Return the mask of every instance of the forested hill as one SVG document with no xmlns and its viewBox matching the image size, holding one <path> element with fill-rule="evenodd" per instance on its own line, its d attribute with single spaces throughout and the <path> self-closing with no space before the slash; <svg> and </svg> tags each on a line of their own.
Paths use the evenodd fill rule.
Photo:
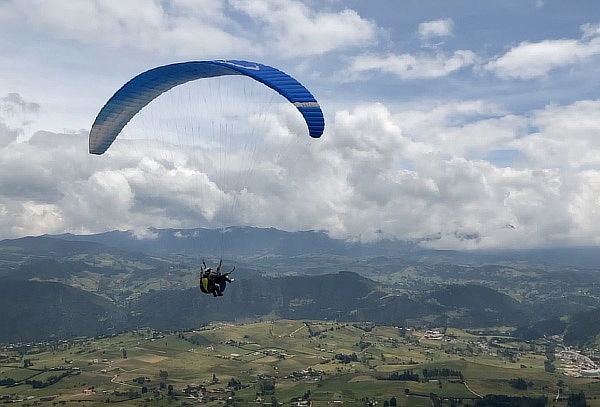
<svg viewBox="0 0 600 407">
<path fill-rule="evenodd" d="M 600 336 L 600 308 L 575 314 L 570 317 L 567 322 L 565 336 L 564 338 L 566 343 L 576 345 L 582 345 L 594 341 L 599 334 Z"/>
<path fill-rule="evenodd" d="M 27 281 L 17 281 L 3 278 L 0 282 L 0 336 L 1 342 L 16 342 L 66 338 L 83 335 L 90 336 L 118 332 L 127 326 L 126 313 L 107 299 L 89 292 L 62 284 L 53 282 Z"/>
<path fill-rule="evenodd" d="M 397 325 L 411 324 L 421 325 L 431 323 L 438 326 L 478 327 L 485 326 L 528 323 L 531 317 L 525 306 L 505 295 L 477 285 L 444 288 L 415 296 L 387 294 L 384 287 L 354 273 L 339 273 L 329 275 L 301 277 L 258 278 L 236 281 L 240 286 L 232 286 L 230 291 L 223 298 L 216 301 L 206 296 L 198 296 L 196 290 L 152 292 L 144 295 L 133 305 L 139 324 L 164 328 L 191 327 L 215 319 L 255 318 L 269 314 L 275 316 L 292 319 L 335 319 L 345 321 L 369 321 Z M 465 295 L 464 301 L 458 300 L 453 304 L 440 304 L 437 299 L 453 288 Z M 467 297 L 482 297 L 482 291 L 486 298 L 480 303 L 468 302 Z M 186 310 L 183 314 L 178 310 Z"/>
<path fill-rule="evenodd" d="M 214 320 L 235 321 L 265 317 L 280 317 L 294 319 L 335 319 L 349 321 L 369 321 L 396 325 L 433 323 L 441 326 L 449 323 L 454 326 L 477 327 L 492 324 L 510 324 L 528 321 L 526 312 L 515 312 L 521 305 L 506 296 L 478 286 L 456 287 L 465 296 L 481 297 L 480 291 L 484 290 L 486 296 L 495 300 L 485 302 L 483 310 L 478 304 L 457 301 L 453 304 L 444 304 L 439 301 L 451 287 L 414 296 L 388 293 L 386 287 L 354 273 L 343 272 L 317 276 L 291 276 L 274 278 L 254 275 L 242 276 L 229 286 L 224 297 L 216 298 L 200 293 L 196 286 L 187 289 L 151 291 L 118 306 L 104 297 L 76 288 L 53 282 L 17 281 L 6 278 L 0 280 L 0 306 L 4 310 L 0 317 L 0 341 L 20 341 L 88 335 L 108 334 L 121 329 L 147 326 L 163 329 L 193 328 Z"/>
</svg>

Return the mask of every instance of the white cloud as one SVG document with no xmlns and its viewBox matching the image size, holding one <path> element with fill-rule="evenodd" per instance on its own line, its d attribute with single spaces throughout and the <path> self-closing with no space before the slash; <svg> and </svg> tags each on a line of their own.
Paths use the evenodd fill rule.
<svg viewBox="0 0 600 407">
<path fill-rule="evenodd" d="M 74 40 L 80 43 L 142 50 L 148 52 L 185 57 L 209 56 L 224 57 L 232 55 L 260 55 L 273 46 L 283 55 L 292 56 L 322 54 L 337 49 L 373 43 L 378 29 L 375 24 L 361 17 L 353 10 L 347 9 L 337 12 L 324 12 L 311 9 L 302 2 L 294 0 L 259 0 L 251 2 L 239 0 L 151 0 L 105 1 L 93 0 L 82 2 L 59 0 L 49 2 L 33 0 L 10 0 L 2 5 L 1 14 L 7 17 L 5 23 L 24 22 L 34 31 L 61 39 Z M 253 20 L 250 24 L 240 25 L 236 17 L 240 13 Z M 263 26 L 263 30 L 257 30 L 255 26 Z"/>
<path fill-rule="evenodd" d="M 405 111 L 396 115 L 397 119 L 402 123 L 404 133 L 412 138 L 423 142 L 440 152 L 450 155 L 478 159 L 482 159 L 491 151 L 512 148 L 514 140 L 518 138 L 525 133 L 528 123 L 527 117 L 506 114 L 496 106 L 479 101 L 461 102 L 452 105 L 443 105 L 427 111 Z"/>
<path fill-rule="evenodd" d="M 19 94 L 15 93 L 10 93 L 0 99 L 0 113 L 3 117 L 12 116 L 16 114 L 33 114 L 38 113 L 40 108 L 39 104 L 25 101 Z"/>
<path fill-rule="evenodd" d="M 514 47 L 504 54 L 485 64 L 484 68 L 503 78 L 529 79 L 547 76 L 550 71 L 562 67 L 584 62 L 595 56 L 600 54 L 600 31 L 597 25 L 586 24 L 582 27 L 583 35 L 581 39 L 546 40 L 539 42 L 523 42 Z"/>
<path fill-rule="evenodd" d="M 247 53 L 258 52 L 258 48 L 245 38 L 242 33 L 236 32 L 236 28 L 225 14 L 225 0 L 173 0 L 165 2 L 156 0 L 100 1 L 95 0 L 80 2 L 58 0 L 49 2 L 32 0 L 9 1 L 3 5 L 3 13 L 16 16 L 12 22 L 20 20 L 38 32 L 46 33 L 57 38 L 72 40 L 85 44 L 90 44 L 139 49 L 146 51 L 183 56 L 189 56 L 201 54 L 220 55 L 243 51 Z"/>
<path fill-rule="evenodd" d="M 355 10 L 347 9 L 337 12 L 328 12 L 312 10 L 302 2 L 294 0 L 256 0 L 251 2 L 243 0 L 230 0 L 231 4 L 238 10 L 263 23 L 265 31 L 263 35 L 275 49 L 287 56 L 317 55 L 326 53 L 334 50 L 371 44 L 375 41 L 378 29 L 374 23 L 361 17 Z"/>
<path fill-rule="evenodd" d="M 18 93 L 10 93 L 5 96 L 0 98 L 0 148 L 4 147 L 15 140 L 24 133 L 23 128 L 27 127 L 31 122 L 31 116 L 37 114 L 40 108 L 39 104 L 27 102 Z"/>
<path fill-rule="evenodd" d="M 512 145 L 528 156 L 530 165 L 540 168 L 544 167 L 582 169 L 588 167 L 600 168 L 600 119 L 600 100 L 588 100 L 586 101 L 579 101 L 567 106 L 549 106 L 544 109 L 533 112 L 530 118 L 530 125 L 539 130 L 525 137 L 515 140 Z"/>
<path fill-rule="evenodd" d="M 369 71 L 379 71 L 393 74 L 403 79 L 434 78 L 442 77 L 475 63 L 476 57 L 472 51 L 466 50 L 457 50 L 452 55 L 448 55 L 438 52 L 432 55 L 426 54 L 413 55 L 411 54 L 389 54 L 384 56 L 370 55 L 363 55 L 353 58 L 349 72 L 355 75 L 358 73 Z"/>
<path fill-rule="evenodd" d="M 437 38 L 441 38 L 445 37 L 452 36 L 453 32 L 454 24 L 453 19 L 447 18 L 420 23 L 418 27 L 418 33 L 421 39 L 425 41 Z"/>
<path fill-rule="evenodd" d="M 600 186 L 599 101 L 581 101 L 567 106 L 552 106 L 524 115 L 511 115 L 488 103 L 476 101 L 445 104 L 431 109 L 393 111 L 381 104 L 369 104 L 335 112 L 322 140 L 307 140 L 304 125 L 292 106 L 277 104 L 264 116 L 248 117 L 257 126 L 254 135 L 265 135 L 262 143 L 248 150 L 233 148 L 228 158 L 218 154 L 218 142 L 183 149 L 154 142 L 141 142 L 124 138 L 111 147 L 107 156 L 94 157 L 86 153 L 86 134 L 37 133 L 28 140 L 0 146 L 0 228 L 4 237 L 69 231 L 78 233 L 130 228 L 143 237 L 147 227 L 186 227 L 242 224 L 289 229 L 326 229 L 334 236 L 369 240 L 383 236 L 410 239 L 434 237 L 428 244 L 439 248 L 522 247 L 564 244 L 600 244 L 596 229 L 600 216 L 598 196 Z M 498 149 L 516 149 L 525 157 L 518 167 L 497 166 L 485 160 L 488 153 Z M 529 135 L 527 128 L 538 129 Z"/>
<path fill-rule="evenodd" d="M 583 35 L 583 38 L 586 39 L 594 37 L 600 35 L 600 24 L 594 24 L 589 23 L 585 24 L 580 27 Z"/>
<path fill-rule="evenodd" d="M 0 121 L 0 148 L 4 147 L 10 143 L 16 140 L 19 135 L 20 135 L 20 131 L 17 129 L 13 129 L 9 127 L 5 124 Z"/>
</svg>

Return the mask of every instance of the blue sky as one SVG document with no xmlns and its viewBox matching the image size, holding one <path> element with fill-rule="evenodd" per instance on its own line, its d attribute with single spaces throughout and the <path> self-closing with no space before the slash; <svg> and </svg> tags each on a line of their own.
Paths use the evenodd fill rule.
<svg viewBox="0 0 600 407">
<path fill-rule="evenodd" d="M 212 47 L 190 46 L 175 51 L 172 39 L 162 48 L 148 52 L 140 29 L 145 21 L 129 21 L 126 12 L 135 12 L 135 7 L 112 16 L 117 24 L 129 24 L 130 28 L 104 42 L 101 26 L 96 30 L 82 29 L 79 25 L 90 25 L 84 18 L 97 16 L 84 14 L 81 22 L 67 22 L 45 16 L 35 2 L 22 1 L 19 8 L 7 0 L 1 9 L 3 14 L 2 57 L 2 88 L 36 100 L 53 104 L 52 118 L 58 113 L 70 118 L 71 123 L 54 123 L 56 129 L 87 127 L 101 97 L 108 95 L 125 80 L 149 67 L 175 61 L 213 57 L 258 59 L 270 63 L 302 77 L 304 82 L 333 103 L 346 105 L 364 101 L 379 101 L 388 103 L 429 104 L 445 100 L 480 99 L 501 104 L 513 113 L 520 113 L 554 103 L 567 103 L 584 98 L 593 98 L 600 86 L 592 80 L 600 71 L 597 57 L 578 64 L 567 63 L 552 70 L 550 75 L 526 79 L 500 78 L 492 72 L 481 71 L 476 68 L 524 42 L 582 38 L 581 26 L 600 20 L 599 8 L 593 2 L 533 1 L 391 1 L 305 2 L 308 13 L 328 13 L 334 16 L 343 9 L 355 11 L 359 20 L 369 22 L 374 30 L 363 40 L 350 38 L 322 52 L 299 52 L 294 56 L 278 50 L 248 50 L 227 46 L 220 52 Z M 360 77 L 360 81 L 336 83 L 351 59 L 363 54 L 405 54 L 431 56 L 442 53 L 448 57 L 456 50 L 471 50 L 481 62 L 434 78 L 400 78 L 396 75 L 374 71 Z M 211 0 L 218 5 L 223 16 L 214 23 L 217 30 L 249 37 L 257 48 L 266 48 L 278 35 L 278 29 L 261 19 L 240 11 L 226 2 Z M 448 19 L 452 22 L 451 34 L 423 40 L 417 31 L 423 22 Z M 184 44 L 211 42 L 210 37 L 190 35 L 180 42 Z M 70 2 L 50 1 L 48 8 L 68 11 Z M 164 1 L 161 10 L 166 20 L 175 6 Z M 75 99 L 72 104 L 56 100 L 66 97 Z M 85 96 L 79 92 L 81 86 L 88 88 Z M 202 8 L 205 2 L 199 2 L 191 8 Z M 202 25 L 211 19 L 198 17 Z M 75 10 L 70 18 L 78 19 Z"/>
<path fill-rule="evenodd" d="M 126 156 L 86 170 L 61 167 L 36 144 L 42 136 L 85 147 L 84 137 L 101 105 L 129 78 L 154 66 L 179 61 L 219 58 L 256 60 L 276 66 L 298 78 L 318 97 L 328 118 L 324 144 L 302 153 L 319 164 L 310 168 L 317 176 L 292 182 L 317 192 L 320 201 L 297 205 L 302 193 L 266 185 L 253 185 L 253 200 L 235 222 L 294 229 L 324 229 L 338 237 L 369 239 L 382 236 L 409 239 L 442 236 L 431 243 L 433 247 L 470 248 L 600 244 L 594 225 L 600 224 L 598 193 L 600 189 L 600 83 L 600 9 L 595 1 L 359 1 L 274 0 L 66 1 L 5 0 L 0 3 L 0 159 L 3 174 L 19 171 L 23 178 L 16 192 L 14 181 L 0 180 L 0 224 L 6 231 L 4 237 L 61 231 L 90 232 L 112 229 L 144 230 L 147 226 L 215 226 L 205 213 L 178 218 L 172 210 L 144 206 L 145 188 L 154 188 L 174 175 Z M 104 223 L 76 207 L 90 207 L 88 200 L 114 199 L 111 187 L 122 188 L 120 212 Z M 172 164 L 194 174 L 184 195 L 189 197 L 200 174 L 211 186 L 216 176 L 187 162 Z M 283 110 L 266 132 L 292 131 Z M 33 157 L 30 177 L 14 160 L 20 153 Z M 101 195 L 97 184 L 107 170 L 116 181 Z M 240 198 L 217 183 L 214 190 L 223 200 Z M 269 163 L 290 174 L 297 170 L 273 161 Z M 41 185 L 35 171 L 48 175 L 46 185 Z M 56 151 L 63 161 L 76 152 Z M 275 201 L 296 215 L 273 208 Z M 163 180 L 147 186 L 139 179 Z M 270 215 L 250 216 L 256 211 Z"/>
</svg>

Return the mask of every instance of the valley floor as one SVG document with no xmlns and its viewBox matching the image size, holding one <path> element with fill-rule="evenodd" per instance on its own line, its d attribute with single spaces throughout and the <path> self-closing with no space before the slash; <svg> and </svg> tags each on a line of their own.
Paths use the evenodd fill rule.
<svg viewBox="0 0 600 407">
<path fill-rule="evenodd" d="M 569 394 L 584 392 L 590 406 L 600 406 L 600 379 L 571 377 L 562 373 L 560 359 L 548 361 L 549 344 L 544 341 L 526 343 L 506 336 L 476 335 L 457 329 L 423 331 L 361 323 L 278 320 L 244 324 L 215 323 L 194 331 L 166 333 L 145 329 L 99 339 L 84 338 L 56 343 L 6 346 L 0 352 L 0 401 L 25 406 L 67 405 L 88 406 L 105 406 L 116 403 L 122 406 L 175 406 L 196 404 L 254 406 L 306 406 L 429 406 L 474 405 L 487 395 L 506 395 L 516 397 L 546 397 L 547 405 L 566 406 Z M 558 369 L 549 373 L 550 361 Z"/>
</svg>

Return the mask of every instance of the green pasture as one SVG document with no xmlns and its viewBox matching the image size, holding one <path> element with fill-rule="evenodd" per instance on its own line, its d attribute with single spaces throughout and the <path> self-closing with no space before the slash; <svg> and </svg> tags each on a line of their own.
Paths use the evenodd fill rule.
<svg viewBox="0 0 600 407">
<path fill-rule="evenodd" d="M 245 387 L 234 394 L 238 405 L 254 405 L 260 377 L 268 377 L 275 381 L 275 394 L 265 395 L 265 402 L 270 404 L 272 395 L 287 406 L 293 397 L 300 397 L 309 391 L 313 406 L 364 406 L 366 399 L 375 400 L 383 407 L 383 401 L 396 397 L 399 406 L 431 406 L 430 393 L 443 398 L 473 398 L 477 395 L 496 394 L 555 397 L 560 386 L 563 393 L 585 391 L 591 406 L 600 405 L 600 381 L 593 379 L 578 379 L 544 371 L 545 356 L 533 346 L 516 341 L 497 345 L 509 351 L 519 352 L 511 359 L 499 356 L 496 347 L 490 347 L 490 337 L 479 337 L 457 329 L 448 329 L 445 340 L 425 340 L 423 332 L 410 332 L 404 336 L 397 327 L 358 325 L 329 321 L 303 321 L 279 320 L 244 324 L 213 324 L 195 331 L 172 333 L 160 338 L 151 338 L 151 332 L 125 333 L 114 337 L 83 341 L 54 349 L 25 355 L 34 365 L 27 370 L 15 364 L 0 367 L 0 379 L 10 377 L 20 382 L 34 375 L 42 381 L 61 372 L 44 370 L 57 367 L 78 368 L 80 374 L 67 377 L 46 388 L 34 389 L 28 384 L 0 388 L 0 395 L 33 396 L 39 406 L 51 406 L 52 402 L 39 402 L 40 397 L 57 396 L 55 400 L 82 406 L 107 405 L 117 401 L 120 405 L 143 406 L 182 405 L 182 396 L 168 397 L 165 390 L 155 393 L 162 381 L 173 386 L 177 395 L 191 384 L 204 385 L 215 399 L 209 405 L 222 405 L 230 394 L 223 391 L 231 377 L 240 380 Z M 423 368 L 461 370 L 466 383 L 441 377 L 426 382 L 422 376 Z M 385 380 L 391 373 L 411 370 L 422 377 L 420 382 Z M 524 378 L 529 384 L 527 390 L 519 390 L 511 386 L 511 379 Z M 143 397 L 123 402 L 129 392 L 141 392 L 142 385 L 150 390 Z M 343 363 L 335 358 L 336 354 L 350 355 L 354 352 L 359 360 Z M 323 373 L 312 376 L 297 377 L 310 368 Z M 467 348 L 474 352 L 472 356 L 461 355 Z M 83 394 L 92 387 L 94 394 Z M 143 385 L 135 382 L 143 377 Z M 213 374 L 218 382 L 213 384 Z"/>
</svg>

